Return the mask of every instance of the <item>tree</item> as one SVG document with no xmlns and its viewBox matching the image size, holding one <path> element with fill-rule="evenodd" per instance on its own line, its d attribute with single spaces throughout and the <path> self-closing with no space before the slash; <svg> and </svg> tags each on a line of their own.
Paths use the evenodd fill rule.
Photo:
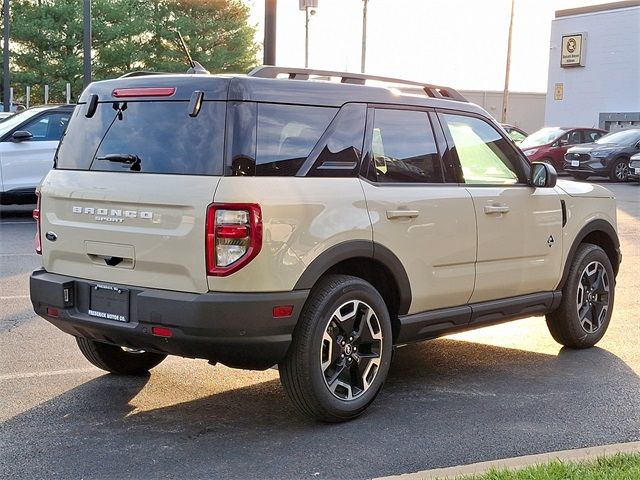
<svg viewBox="0 0 640 480">
<path fill-rule="evenodd" d="M 146 70 L 176 72 L 184 72 L 188 67 L 186 60 L 176 41 L 176 30 L 180 31 L 188 45 L 192 56 L 212 72 L 245 72 L 257 63 L 258 45 L 254 42 L 255 28 L 248 24 L 249 7 L 241 0 L 92 0 L 93 30 L 93 75 L 95 80 L 115 77 L 132 70 Z M 52 102 L 64 100 L 65 84 L 70 82 L 75 99 L 82 90 L 82 2 L 78 0 L 12 0 L 12 65 L 13 85 L 50 85 Z M 32 92 L 41 99 L 42 89 Z"/>
</svg>

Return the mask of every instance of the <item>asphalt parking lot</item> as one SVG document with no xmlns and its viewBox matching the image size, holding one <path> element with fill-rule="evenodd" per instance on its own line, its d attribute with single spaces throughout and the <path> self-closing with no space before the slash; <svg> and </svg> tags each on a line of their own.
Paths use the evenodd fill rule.
<svg viewBox="0 0 640 480">
<path fill-rule="evenodd" d="M 196 360 L 168 358 L 146 378 L 118 378 L 92 367 L 79 353 L 75 341 L 32 313 L 28 292 L 28 274 L 40 264 L 33 250 L 34 225 L 28 207 L 0 209 L 0 478 L 367 478 L 549 451 L 640 440 L 640 185 L 603 183 L 616 193 L 623 262 L 618 279 L 614 312 L 609 330 L 599 346 L 582 352 L 561 348 L 552 339 L 541 316 L 397 349 L 387 384 L 375 403 L 362 418 L 344 425 L 320 425 L 298 417 L 289 404 L 274 370 L 259 372 L 238 371 Z"/>
</svg>

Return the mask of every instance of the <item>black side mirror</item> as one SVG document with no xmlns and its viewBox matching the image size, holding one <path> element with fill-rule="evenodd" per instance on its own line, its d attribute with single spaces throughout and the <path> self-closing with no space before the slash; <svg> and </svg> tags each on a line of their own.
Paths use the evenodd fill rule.
<svg viewBox="0 0 640 480">
<path fill-rule="evenodd" d="M 15 142 L 20 142 L 28 140 L 31 140 L 33 136 L 30 132 L 26 131 L 22 131 L 18 130 L 13 133 L 11 139 Z"/>
<path fill-rule="evenodd" d="M 530 185 L 537 188 L 554 188 L 557 182 L 557 173 L 554 167 L 550 164 L 539 162 L 533 162 L 532 165 L 531 172 Z"/>
</svg>

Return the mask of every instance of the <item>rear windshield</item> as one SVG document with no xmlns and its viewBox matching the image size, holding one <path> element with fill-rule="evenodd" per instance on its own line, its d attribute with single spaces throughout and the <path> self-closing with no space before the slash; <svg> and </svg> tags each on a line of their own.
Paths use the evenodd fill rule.
<svg viewBox="0 0 640 480">
<path fill-rule="evenodd" d="M 56 169 L 158 173 L 202 175 L 221 175 L 223 170 L 223 154 L 226 102 L 203 102 L 200 112 L 196 117 L 189 116 L 189 102 L 176 101 L 166 102 L 117 102 L 99 103 L 95 114 L 90 118 L 85 117 L 86 105 L 80 105 L 75 110 L 56 157 Z"/>
</svg>

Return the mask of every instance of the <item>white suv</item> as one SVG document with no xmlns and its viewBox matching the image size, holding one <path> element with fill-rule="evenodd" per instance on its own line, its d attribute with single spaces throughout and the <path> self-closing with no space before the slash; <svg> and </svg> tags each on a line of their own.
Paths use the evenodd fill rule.
<svg viewBox="0 0 640 480">
<path fill-rule="evenodd" d="M 606 331 L 613 308 L 615 278 L 621 259 L 617 234 L 615 200 L 608 190 L 594 185 L 557 180 L 553 168 L 545 164 L 530 165 L 499 125 L 485 112 L 449 88 L 347 73 L 262 67 L 247 76 L 147 75 L 94 83 L 84 92 L 57 154 L 56 165 L 40 186 L 37 244 L 45 267 L 31 274 L 31 297 L 35 312 L 75 338 L 88 361 L 116 374 L 143 374 L 170 355 L 201 358 L 239 368 L 262 369 L 278 364 L 284 388 L 300 412 L 323 421 L 347 421 L 364 411 L 380 390 L 389 370 L 393 346 L 533 315 L 545 314 L 552 334 L 561 344 L 578 348 L 593 346 Z"/>
<path fill-rule="evenodd" d="M 35 189 L 44 177 L 52 167 L 55 152 L 68 123 L 73 109 L 73 105 L 54 105 L 31 108 L 11 116 L 0 123 L 0 205 L 15 204 L 36 203 Z"/>
</svg>

